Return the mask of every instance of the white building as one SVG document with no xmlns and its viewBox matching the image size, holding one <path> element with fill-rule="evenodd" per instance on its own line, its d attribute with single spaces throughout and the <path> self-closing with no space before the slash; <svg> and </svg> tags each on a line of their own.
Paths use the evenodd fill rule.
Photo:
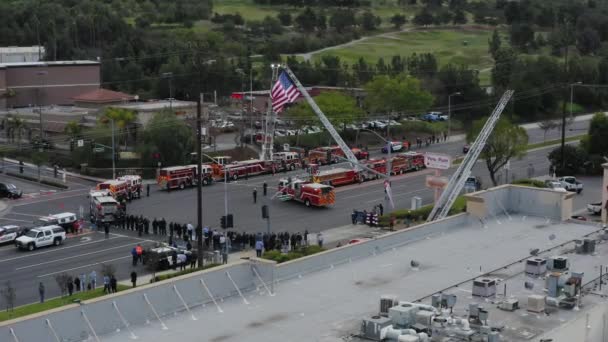
<svg viewBox="0 0 608 342">
<path fill-rule="evenodd" d="M 45 48 L 42 46 L 20 47 L 12 46 L 10 47 L 0 47 L 0 63 L 11 63 L 34 62 L 38 62 L 44 57 L 45 53 Z"/>
</svg>

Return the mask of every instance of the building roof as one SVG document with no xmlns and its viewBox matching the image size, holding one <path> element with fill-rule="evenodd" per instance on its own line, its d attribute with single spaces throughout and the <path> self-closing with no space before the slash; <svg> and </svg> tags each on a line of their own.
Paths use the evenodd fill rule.
<svg viewBox="0 0 608 342">
<path fill-rule="evenodd" d="M 185 101 L 175 100 L 171 101 L 167 100 L 157 100 L 159 101 L 137 102 L 129 103 L 116 106 L 116 107 L 134 110 L 141 111 L 155 111 L 164 109 L 172 107 L 173 109 L 186 108 L 192 108 L 196 107 L 196 101 Z"/>
<path fill-rule="evenodd" d="M 7 68 L 30 67 L 36 67 L 41 66 L 39 67 L 68 66 L 76 66 L 83 65 L 81 66 L 90 65 L 100 65 L 100 62 L 96 61 L 86 60 L 75 60 L 73 61 L 50 61 L 28 62 L 1 63 L 0 64 L 0 68 Z"/>
<path fill-rule="evenodd" d="M 25 47 L 19 46 L 10 46 L 6 47 L 0 47 L 0 54 L 19 53 L 38 53 L 40 50 L 43 54 L 46 49 L 42 46 L 29 46 Z"/>
<path fill-rule="evenodd" d="M 102 88 L 100 88 L 77 96 L 72 98 L 75 101 L 81 102 L 98 103 L 111 103 L 125 101 L 130 101 L 134 99 L 134 96 L 121 92 L 114 91 Z"/>
</svg>

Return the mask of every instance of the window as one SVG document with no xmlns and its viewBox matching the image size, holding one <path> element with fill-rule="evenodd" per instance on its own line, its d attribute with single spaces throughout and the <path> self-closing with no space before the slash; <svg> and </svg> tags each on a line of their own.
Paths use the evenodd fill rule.
<svg viewBox="0 0 608 342">
<path fill-rule="evenodd" d="M 52 234 L 53 233 L 49 230 L 48 230 L 44 232 L 45 234 L 45 236 L 51 236 Z"/>
<path fill-rule="evenodd" d="M 63 228 L 59 228 L 59 227 L 57 228 L 53 228 L 53 233 L 58 234 L 62 233 L 63 232 L 64 232 Z"/>
<path fill-rule="evenodd" d="M 44 234 L 41 232 L 40 232 L 35 236 L 38 238 L 42 238 Z"/>
</svg>

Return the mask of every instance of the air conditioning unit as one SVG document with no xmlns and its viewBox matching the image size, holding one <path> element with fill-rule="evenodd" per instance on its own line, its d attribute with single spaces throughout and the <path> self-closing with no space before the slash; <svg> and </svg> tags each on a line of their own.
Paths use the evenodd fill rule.
<svg viewBox="0 0 608 342">
<path fill-rule="evenodd" d="M 473 296 L 488 297 L 496 295 L 496 280 L 488 278 L 478 278 L 473 281 L 473 285 L 472 294 Z"/>
<path fill-rule="evenodd" d="M 527 310 L 533 312 L 539 313 L 544 312 L 545 308 L 545 296 L 539 295 L 530 295 L 528 297 Z"/>
<path fill-rule="evenodd" d="M 400 342 L 419 342 L 420 340 L 420 338 L 418 336 L 414 335 L 402 335 L 400 336 L 399 336 L 397 341 Z"/>
<path fill-rule="evenodd" d="M 398 301 L 397 296 L 393 295 L 382 295 L 380 299 L 380 309 L 379 314 L 382 316 L 387 317 L 389 312 L 389 309 L 393 307 L 394 306 L 398 305 Z"/>
<path fill-rule="evenodd" d="M 373 316 L 369 318 L 364 319 L 362 323 L 362 333 L 365 338 L 376 341 L 381 341 L 381 333 L 383 329 L 391 325 L 391 321 L 389 318 L 380 316 Z"/>
<path fill-rule="evenodd" d="M 519 307 L 519 303 L 518 299 L 513 298 L 505 300 L 499 304 L 499 309 L 507 311 L 514 311 L 518 309 Z"/>
<path fill-rule="evenodd" d="M 427 328 L 431 326 L 432 316 L 433 318 L 434 313 L 430 311 L 418 311 L 416 314 L 415 321 L 416 325 L 421 326 L 425 326 L 423 327 Z"/>
<path fill-rule="evenodd" d="M 568 270 L 569 268 L 569 261 L 567 257 L 559 256 L 554 256 L 549 259 L 547 265 L 547 269 L 552 271 L 559 272 L 564 272 Z"/>
<path fill-rule="evenodd" d="M 416 319 L 416 313 L 420 310 L 416 306 L 406 303 L 402 303 L 401 305 L 394 306 L 389 309 L 388 316 L 394 324 L 400 327 L 408 328 L 415 323 Z"/>
<path fill-rule="evenodd" d="M 547 259 L 538 257 L 535 257 L 527 259 L 525 269 L 526 274 L 534 276 L 541 276 L 545 274 L 547 270 Z"/>
</svg>

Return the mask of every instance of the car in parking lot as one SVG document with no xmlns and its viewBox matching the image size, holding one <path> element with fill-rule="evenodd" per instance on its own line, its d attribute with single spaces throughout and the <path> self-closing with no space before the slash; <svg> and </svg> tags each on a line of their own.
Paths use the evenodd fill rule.
<svg viewBox="0 0 608 342">
<path fill-rule="evenodd" d="M 21 230 L 19 226 L 13 225 L 6 225 L 8 226 L 4 226 L 0 227 L 0 244 L 9 243 L 10 243 L 14 242 L 16 238 L 20 235 Z"/>
<path fill-rule="evenodd" d="M 464 145 L 462 150 L 463 154 L 467 154 L 468 153 L 470 149 L 470 145 L 468 144 L 466 144 Z"/>
<path fill-rule="evenodd" d="M 546 180 L 545 182 L 545 186 L 550 189 L 561 192 L 567 192 L 567 191 L 560 182 L 552 180 Z"/>
<path fill-rule="evenodd" d="M 440 118 L 442 117 L 442 113 L 440 112 L 430 112 L 422 116 L 422 120 L 430 122 L 444 121 Z"/>
<path fill-rule="evenodd" d="M 49 226 L 45 226 L 33 228 L 23 235 L 15 239 L 15 244 L 17 248 L 31 251 L 37 248 L 53 245 L 57 246 L 63 243 L 66 238 L 66 234 L 64 229 L 57 225 L 53 225 Z"/>
<path fill-rule="evenodd" d="M 601 215 L 602 209 L 602 204 L 601 202 L 597 202 L 595 203 L 591 203 L 587 205 L 587 211 L 592 214 L 595 215 Z"/>
<path fill-rule="evenodd" d="M 16 199 L 21 197 L 23 193 L 22 190 L 18 189 L 14 184 L 6 183 L 0 183 L 0 198 L 4 198 L 5 197 L 11 199 Z"/>
</svg>

